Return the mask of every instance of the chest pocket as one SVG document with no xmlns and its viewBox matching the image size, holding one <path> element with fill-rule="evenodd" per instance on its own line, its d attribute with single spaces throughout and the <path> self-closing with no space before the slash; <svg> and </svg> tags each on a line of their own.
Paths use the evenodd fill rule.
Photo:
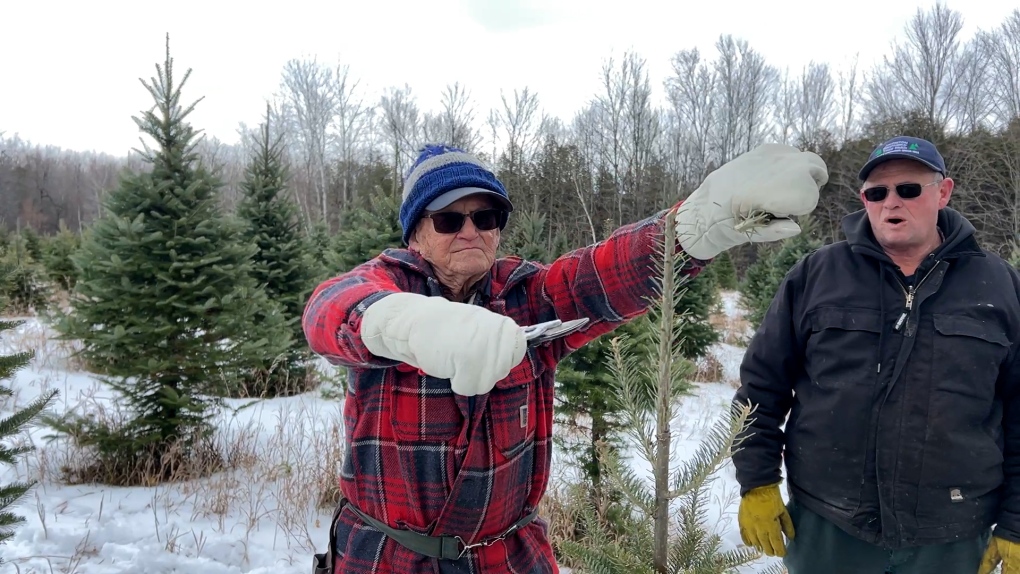
<svg viewBox="0 0 1020 574">
<path fill-rule="evenodd" d="M 464 418 L 458 406 L 449 381 L 429 376 L 405 374 L 397 378 L 392 394 L 391 422 L 395 438 L 402 441 L 425 442 L 447 442 L 455 438 L 462 429 Z"/>
<path fill-rule="evenodd" d="M 489 419 L 491 423 L 491 436 L 496 447 L 506 459 L 511 459 L 534 446 L 538 410 L 538 385 L 543 384 L 542 377 L 545 370 L 537 349 L 529 349 L 522 363 L 513 369 L 508 377 L 498 382 L 488 398 Z"/>
<path fill-rule="evenodd" d="M 965 315 L 933 314 L 934 333 L 933 352 L 939 368 L 933 369 L 933 385 L 934 389 L 978 399 L 989 407 L 995 393 L 995 387 L 1001 366 L 1009 351 L 1010 341 L 1003 329 L 995 321 L 983 321 Z"/>
<path fill-rule="evenodd" d="M 844 387 L 856 385 L 873 385 L 877 379 L 877 366 L 880 356 L 879 344 L 882 326 L 881 314 L 877 311 L 868 309 L 827 307 L 817 309 L 809 315 L 811 333 L 807 341 L 805 356 L 807 371 L 816 384 L 823 387 Z"/>
</svg>

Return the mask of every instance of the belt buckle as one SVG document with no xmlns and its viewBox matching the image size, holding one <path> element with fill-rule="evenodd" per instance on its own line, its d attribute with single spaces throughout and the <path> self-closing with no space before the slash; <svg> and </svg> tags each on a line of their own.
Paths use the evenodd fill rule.
<svg viewBox="0 0 1020 574">
<path fill-rule="evenodd" d="M 513 525 L 505 531 L 497 536 L 482 540 L 473 544 L 469 544 L 462 538 L 458 535 L 453 536 L 460 543 L 463 548 L 457 558 L 459 560 L 471 549 L 482 547 L 487 547 L 504 540 L 510 535 L 518 529 L 517 525 Z"/>
</svg>

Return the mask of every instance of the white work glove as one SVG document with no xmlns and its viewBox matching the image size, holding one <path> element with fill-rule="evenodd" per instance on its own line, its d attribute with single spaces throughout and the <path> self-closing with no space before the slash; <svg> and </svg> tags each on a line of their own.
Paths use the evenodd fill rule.
<svg viewBox="0 0 1020 574">
<path fill-rule="evenodd" d="M 708 175 L 700 187 L 684 200 L 676 215 L 676 231 L 679 244 L 689 256 L 699 259 L 710 259 L 722 252 L 744 243 L 777 241 L 800 234 L 800 226 L 787 217 L 808 214 L 817 206 L 820 188 L 828 181 L 827 166 L 818 155 L 781 144 L 765 144 L 737 157 Z M 762 226 L 755 226 L 746 219 L 764 211 L 776 219 Z M 741 224 L 748 226 L 741 230 Z"/>
<path fill-rule="evenodd" d="M 450 301 L 441 297 L 432 297 L 411 293 L 392 293 L 369 306 L 363 314 L 360 333 L 365 346 L 375 355 L 407 363 L 434 377 L 451 380 L 452 391 L 460 395 L 471 396 L 487 393 L 517 365 L 523 360 L 527 350 L 527 342 L 520 326 L 508 317 L 494 313 L 482 307 Z"/>
</svg>

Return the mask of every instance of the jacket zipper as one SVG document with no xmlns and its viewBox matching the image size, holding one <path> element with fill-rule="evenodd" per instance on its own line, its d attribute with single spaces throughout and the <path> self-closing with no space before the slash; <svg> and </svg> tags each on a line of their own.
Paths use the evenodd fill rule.
<svg viewBox="0 0 1020 574">
<path fill-rule="evenodd" d="M 896 279 L 904 293 L 905 297 L 905 308 L 896 322 L 894 326 L 894 331 L 899 332 L 907 320 L 912 308 L 916 291 L 937 267 L 935 264 L 922 278 L 922 279 L 908 289 L 904 286 L 902 281 L 898 278 Z"/>
</svg>

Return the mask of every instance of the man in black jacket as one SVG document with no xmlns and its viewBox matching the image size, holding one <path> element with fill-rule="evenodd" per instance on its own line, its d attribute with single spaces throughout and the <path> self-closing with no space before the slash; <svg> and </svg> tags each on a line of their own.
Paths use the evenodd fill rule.
<svg viewBox="0 0 1020 574">
<path fill-rule="evenodd" d="M 753 423 L 733 457 L 742 497 L 738 518 L 744 542 L 774 556 L 783 556 L 790 574 L 882 573 L 986 574 L 1002 561 L 1005 574 L 1020 571 L 1020 362 L 1015 344 L 1020 328 L 1020 275 L 1000 258 L 980 248 L 970 222 L 948 206 L 954 184 L 935 145 L 919 138 L 897 137 L 878 146 L 860 172 L 864 208 L 842 220 L 846 240 L 822 247 L 791 268 L 745 354 L 736 401 L 756 405 Z M 789 504 L 784 505 L 779 488 L 785 461 Z"/>
</svg>

